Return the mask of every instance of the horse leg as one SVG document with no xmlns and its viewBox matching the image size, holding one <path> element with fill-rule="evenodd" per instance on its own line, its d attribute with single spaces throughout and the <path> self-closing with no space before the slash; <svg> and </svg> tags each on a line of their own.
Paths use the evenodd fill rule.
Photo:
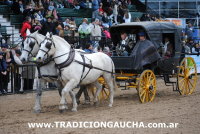
<svg viewBox="0 0 200 134">
<path fill-rule="evenodd" d="M 65 110 L 65 96 L 70 90 L 71 92 L 73 88 L 74 89 L 78 84 L 79 83 L 74 80 L 69 80 L 71 81 L 68 81 L 66 85 L 64 87 L 62 91 L 62 96 L 61 97 L 59 109 L 61 113 L 62 112 Z M 72 110 L 75 111 L 77 111 L 77 104 L 75 96 L 73 99 L 74 100 L 73 104 L 75 107 L 74 106 Z M 73 93 L 72 94 L 73 96 Z"/>
<path fill-rule="evenodd" d="M 35 113 L 40 113 L 41 111 L 41 101 L 42 91 L 42 87 L 44 87 L 45 83 L 46 82 L 42 79 L 38 79 L 37 82 L 36 96 L 35 100 L 35 104 L 34 109 Z"/>
<path fill-rule="evenodd" d="M 71 90 L 70 89 L 69 93 L 72 99 L 73 105 L 72 111 L 75 112 L 77 111 L 77 106 L 76 97 L 73 91 Z"/>
<path fill-rule="evenodd" d="M 76 95 L 76 99 L 78 104 L 80 104 L 80 98 L 83 92 L 84 88 L 82 88 L 82 85 Z"/>
<path fill-rule="evenodd" d="M 98 99 L 99 93 L 100 93 L 102 89 L 102 85 L 97 81 L 92 84 L 94 89 L 95 86 L 97 88 L 94 98 L 94 105 L 98 105 Z"/>
<path fill-rule="evenodd" d="M 114 91 L 115 84 L 114 86 L 115 82 L 114 84 L 114 79 L 112 75 L 110 74 L 105 74 L 104 76 L 103 74 L 104 80 L 105 78 L 106 83 L 108 86 L 110 94 L 109 95 L 109 105 L 107 106 L 112 107 L 113 103 Z"/>
<path fill-rule="evenodd" d="M 20 92 L 23 92 L 24 84 L 24 80 L 21 75 L 21 85 Z"/>
<path fill-rule="evenodd" d="M 62 83 L 58 80 L 57 79 L 56 83 L 55 83 L 58 89 L 58 91 L 61 98 L 62 95 L 62 91 L 63 87 Z M 65 104 L 65 109 L 68 109 L 67 104 L 67 102 L 65 98 L 65 102 L 64 106 Z"/>
</svg>

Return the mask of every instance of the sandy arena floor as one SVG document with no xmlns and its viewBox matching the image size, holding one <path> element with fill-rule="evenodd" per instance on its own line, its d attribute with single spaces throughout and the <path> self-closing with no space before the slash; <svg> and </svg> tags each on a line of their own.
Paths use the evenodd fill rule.
<svg viewBox="0 0 200 134">
<path fill-rule="evenodd" d="M 105 102 L 96 107 L 92 105 L 85 105 L 81 104 L 78 108 L 78 112 L 72 112 L 69 110 L 64 113 L 59 113 L 58 108 L 59 100 L 59 96 L 57 91 L 47 91 L 43 93 L 42 100 L 42 113 L 38 114 L 33 113 L 33 109 L 35 97 L 34 93 L 10 95 L 4 96 L 0 96 L 0 134 L 34 134 L 38 133 L 45 134 L 43 133 L 54 134 L 83 134 L 105 134 L 141 134 L 145 133 L 152 134 L 200 134 L 200 79 L 197 85 L 196 92 L 191 95 L 187 96 L 182 96 L 177 92 L 173 92 L 171 87 L 166 87 L 163 81 L 159 80 L 157 81 L 158 87 L 156 97 L 154 101 L 151 103 L 140 104 L 139 98 L 135 89 L 127 90 L 126 91 L 122 90 L 117 91 L 115 95 L 114 104 L 112 108 L 107 107 L 108 103 L 109 102 Z M 41 123 L 52 123 L 56 121 L 65 121 L 63 122 L 72 121 L 130 121 L 139 122 L 141 121 L 145 123 L 156 122 L 156 123 L 161 122 L 167 123 L 174 122 L 179 123 L 178 128 L 173 129 L 171 128 L 158 128 L 154 129 L 146 128 L 114 128 L 67 128 L 28 128 L 28 122 Z M 69 105 L 71 109 L 71 99 L 68 97 Z"/>
</svg>

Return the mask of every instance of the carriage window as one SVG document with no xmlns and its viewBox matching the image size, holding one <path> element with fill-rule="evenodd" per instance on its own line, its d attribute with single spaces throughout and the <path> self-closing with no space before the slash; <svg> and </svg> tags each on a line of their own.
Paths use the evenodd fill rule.
<svg viewBox="0 0 200 134">
<path fill-rule="evenodd" d="M 162 44 L 163 42 L 162 48 L 162 52 L 161 50 L 162 57 L 169 58 L 174 56 L 175 50 L 175 43 L 174 34 L 172 33 L 164 33 L 162 37 L 163 37 Z"/>
</svg>

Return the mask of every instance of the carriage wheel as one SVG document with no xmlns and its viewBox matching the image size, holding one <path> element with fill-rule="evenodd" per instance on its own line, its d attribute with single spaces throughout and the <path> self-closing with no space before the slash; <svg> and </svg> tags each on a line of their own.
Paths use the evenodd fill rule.
<svg viewBox="0 0 200 134">
<path fill-rule="evenodd" d="M 139 94 L 140 100 L 142 103 L 147 102 L 152 102 L 154 100 L 156 92 L 156 77 L 154 73 L 152 72 L 154 71 L 149 70 L 145 70 L 145 72 L 144 70 L 140 76 L 139 80 L 138 87 L 137 89 Z"/>
<path fill-rule="evenodd" d="M 189 57 L 186 57 L 181 61 L 178 71 L 177 79 L 179 91 L 181 95 L 188 95 L 193 93 L 196 88 L 197 78 L 197 71 L 196 64 L 193 58 Z"/>
</svg>

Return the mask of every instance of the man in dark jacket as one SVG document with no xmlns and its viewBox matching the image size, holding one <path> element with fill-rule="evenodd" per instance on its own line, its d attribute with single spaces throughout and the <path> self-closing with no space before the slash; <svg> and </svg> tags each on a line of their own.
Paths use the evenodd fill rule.
<svg viewBox="0 0 200 134">
<path fill-rule="evenodd" d="M 0 51 L 0 93 L 5 94 L 7 93 L 5 90 L 3 85 L 5 81 L 4 80 L 5 75 L 6 77 L 7 71 L 7 65 L 5 59 L 3 57 L 3 52 Z"/>
<path fill-rule="evenodd" d="M 42 28 L 42 34 L 45 35 L 46 35 L 47 32 L 53 32 L 51 33 L 56 34 L 56 23 L 52 21 L 53 18 L 52 17 L 48 17 L 46 22 L 44 24 Z"/>
<path fill-rule="evenodd" d="M 149 40 L 146 39 L 146 36 L 144 32 L 141 32 L 137 35 L 139 35 L 139 40 L 136 44 L 132 51 L 131 55 L 133 59 L 133 69 L 136 70 L 141 70 L 145 69 L 146 66 L 150 65 L 156 61 L 160 58 L 160 56 L 156 48 L 153 43 Z"/>
</svg>

